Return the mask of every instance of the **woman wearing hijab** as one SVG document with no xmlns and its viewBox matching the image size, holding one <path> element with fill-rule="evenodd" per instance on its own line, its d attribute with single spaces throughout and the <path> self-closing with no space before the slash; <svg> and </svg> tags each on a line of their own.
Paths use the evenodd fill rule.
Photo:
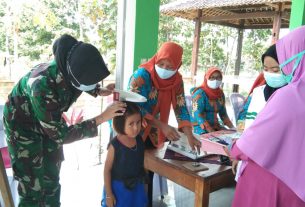
<svg viewBox="0 0 305 207">
<path fill-rule="evenodd" d="M 201 86 L 191 89 L 192 99 L 192 121 L 194 129 L 194 133 L 198 134 L 202 134 L 220 130 L 225 128 L 221 126 L 218 120 L 218 113 L 223 123 L 223 124 L 230 128 L 234 127 L 227 114 L 225 104 L 225 97 L 223 91 L 220 87 L 222 80 L 222 73 L 219 68 L 215 67 L 210 67 L 207 71 L 204 77 L 204 80 Z"/>
<path fill-rule="evenodd" d="M 183 48 L 178 44 L 171 42 L 166 42 L 161 47 L 157 53 L 147 62 L 139 66 L 138 70 L 131 76 L 129 84 L 129 89 L 147 98 L 147 102 L 138 104 L 142 110 L 143 116 L 147 124 L 144 131 L 143 138 L 145 141 L 146 147 L 158 147 L 162 146 L 166 140 L 175 140 L 179 139 L 179 134 L 173 127 L 168 125 L 168 122 L 171 106 L 173 107 L 178 123 L 178 129 L 183 131 L 187 137 L 189 143 L 194 151 L 196 146 L 198 151 L 200 147 L 200 142 L 192 135 L 192 127 L 189 114 L 186 105 L 183 82 L 181 74 L 178 71 L 182 63 Z M 152 188 L 148 191 L 150 206 L 152 201 Z"/>
<path fill-rule="evenodd" d="M 237 128 L 241 130 L 245 130 L 247 128 L 252 124 L 255 119 L 257 115 L 263 108 L 270 97 L 276 90 L 286 85 L 287 84 L 285 80 L 281 74 L 281 70 L 280 70 L 276 51 L 276 47 L 277 46 L 273 45 L 268 48 L 266 52 L 262 55 L 263 71 L 263 76 L 259 75 L 254 84 L 253 83 L 253 88 L 250 93 L 244 106 L 244 108 L 239 117 Z M 236 165 L 238 161 L 233 161 L 232 165 L 232 169 L 235 174 L 236 171 L 236 182 L 240 175 L 240 170 L 244 164 L 242 162 L 238 162 L 237 169 L 235 170 Z M 263 85 L 260 83 L 264 83 Z"/>
<path fill-rule="evenodd" d="M 245 128 L 249 127 L 252 123 L 258 114 L 262 109 L 265 105 L 271 95 L 278 89 L 282 87 L 287 84 L 285 80 L 282 76 L 279 66 L 275 45 L 273 45 L 267 49 L 267 50 L 262 56 L 263 72 L 263 76 L 259 75 L 255 83 L 258 84 L 253 84 L 253 88 L 251 93 L 248 97 L 243 109 L 239 116 L 238 122 L 242 122 Z"/>
<path fill-rule="evenodd" d="M 277 90 L 268 100 L 267 104 L 259 114 L 250 127 L 246 129 L 242 136 L 233 146 L 231 151 L 231 155 L 234 159 L 246 161 L 247 163 L 241 171 L 233 201 L 233 206 L 287 207 L 305 207 L 305 201 L 305 141 L 304 120 L 305 112 L 304 108 L 305 104 L 305 95 L 304 91 L 305 87 L 305 34 L 305 27 L 304 26 L 294 30 L 284 37 L 276 42 L 276 50 L 278 61 L 280 65 L 281 74 L 286 81 L 287 85 Z"/>
<path fill-rule="evenodd" d="M 63 157 L 63 144 L 73 142 L 81 139 L 98 136 L 97 126 L 113 117 L 123 114 L 119 110 L 124 111 L 125 104 L 118 102 L 108 107 L 104 112 L 93 118 L 68 127 L 62 116 L 63 112 L 67 111 L 80 95 L 84 91 L 96 97 L 98 95 L 109 95 L 114 87 L 114 84 L 108 85 L 109 91 L 102 91 L 99 87 L 98 82 L 109 76 L 109 72 L 100 53 L 93 45 L 77 41 L 76 39 L 68 35 L 63 35 L 57 40 L 53 46 L 54 61 L 47 63 L 43 63 L 36 66 L 20 80 L 9 95 L 4 110 L 4 123 L 8 146 L 15 178 L 19 181 L 18 191 L 20 198 L 19 206 L 24 207 L 31 207 L 60 206 L 60 187 L 59 180 L 60 168 Z"/>
</svg>

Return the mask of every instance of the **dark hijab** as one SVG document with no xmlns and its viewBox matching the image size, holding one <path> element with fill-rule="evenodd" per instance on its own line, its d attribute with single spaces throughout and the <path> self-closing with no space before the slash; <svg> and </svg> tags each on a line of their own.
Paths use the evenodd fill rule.
<svg viewBox="0 0 305 207">
<path fill-rule="evenodd" d="M 272 58 L 278 62 L 277 54 L 276 52 L 276 48 L 275 44 L 273 45 L 267 49 L 267 50 L 262 56 L 262 64 L 264 64 L 264 59 L 267 55 L 268 56 Z M 276 88 L 270 87 L 266 82 L 266 85 L 264 89 L 264 93 L 265 101 L 267 101 L 272 94 L 278 89 L 280 88 Z"/>
<path fill-rule="evenodd" d="M 110 73 L 102 57 L 97 48 L 90 44 L 85 43 L 78 41 L 73 37 L 69 35 L 65 34 L 55 41 L 53 45 L 53 52 L 58 69 L 63 73 L 64 79 L 69 83 L 70 87 L 72 81 L 74 85 L 78 86 L 81 84 L 88 85 L 95 84 L 107 77 Z M 68 64 L 70 67 L 70 73 L 68 70 Z"/>
</svg>

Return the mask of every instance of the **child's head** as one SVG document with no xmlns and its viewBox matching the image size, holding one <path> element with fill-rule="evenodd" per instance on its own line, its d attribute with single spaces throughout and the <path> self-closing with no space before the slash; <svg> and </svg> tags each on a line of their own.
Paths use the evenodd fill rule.
<svg viewBox="0 0 305 207">
<path fill-rule="evenodd" d="M 124 114 L 121 116 L 117 116 L 113 118 L 113 127 L 115 131 L 119 134 L 126 135 L 130 137 L 135 137 L 140 133 L 142 122 L 142 118 L 140 109 L 136 104 L 131 102 L 123 101 L 127 105 Z"/>
</svg>

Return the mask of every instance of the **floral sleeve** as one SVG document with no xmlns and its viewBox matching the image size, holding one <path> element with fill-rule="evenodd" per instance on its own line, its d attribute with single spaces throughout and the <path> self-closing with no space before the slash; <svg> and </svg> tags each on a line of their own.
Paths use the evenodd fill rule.
<svg viewBox="0 0 305 207">
<path fill-rule="evenodd" d="M 185 95 L 184 90 L 184 86 L 183 81 L 180 86 L 176 95 L 177 104 L 175 109 L 174 110 L 176 117 L 176 118 L 178 122 L 178 128 L 181 128 L 187 126 L 191 127 L 192 126 L 190 120 L 190 115 L 187 109 Z"/>
</svg>

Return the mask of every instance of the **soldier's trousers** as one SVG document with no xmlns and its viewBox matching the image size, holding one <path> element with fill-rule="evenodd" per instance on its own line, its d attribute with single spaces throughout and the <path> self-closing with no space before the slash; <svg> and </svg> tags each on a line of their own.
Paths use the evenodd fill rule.
<svg viewBox="0 0 305 207">
<path fill-rule="evenodd" d="M 20 200 L 19 207 L 60 207 L 60 191 L 61 187 L 59 181 L 60 168 L 61 164 L 61 159 L 55 160 L 54 161 L 54 157 L 59 157 L 54 154 L 62 152 L 54 152 L 50 153 L 45 153 L 41 160 L 42 162 L 40 166 L 35 165 L 28 162 L 26 168 L 24 163 L 19 163 L 23 160 L 15 160 L 12 164 L 15 178 L 19 181 L 18 190 Z M 34 162 L 36 160 L 31 160 Z"/>
<path fill-rule="evenodd" d="M 50 151 L 51 140 L 41 137 L 37 139 L 28 139 L 25 137 L 15 136 L 10 136 L 8 139 L 8 148 L 10 153 L 14 177 L 19 181 L 18 190 L 20 200 L 19 207 L 60 207 L 60 189 L 59 178 L 61 163 L 63 159 L 63 151 L 62 147 L 56 150 Z"/>
</svg>

